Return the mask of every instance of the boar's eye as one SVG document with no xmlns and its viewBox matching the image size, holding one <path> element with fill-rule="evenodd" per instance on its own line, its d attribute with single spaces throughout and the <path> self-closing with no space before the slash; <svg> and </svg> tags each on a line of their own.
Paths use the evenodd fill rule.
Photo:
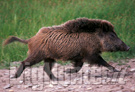
<svg viewBox="0 0 135 92">
<path fill-rule="evenodd" d="M 115 34 L 114 35 L 113 33 L 109 35 L 113 38 L 115 37 Z"/>
</svg>

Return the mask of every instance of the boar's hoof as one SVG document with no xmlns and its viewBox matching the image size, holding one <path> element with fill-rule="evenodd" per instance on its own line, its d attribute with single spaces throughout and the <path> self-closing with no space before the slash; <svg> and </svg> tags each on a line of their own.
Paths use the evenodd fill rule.
<svg viewBox="0 0 135 92">
<path fill-rule="evenodd" d="M 61 79 L 54 77 L 50 79 L 53 81 L 59 81 Z"/>
<path fill-rule="evenodd" d="M 121 71 L 114 69 L 113 68 L 113 72 L 121 72 Z"/>
</svg>

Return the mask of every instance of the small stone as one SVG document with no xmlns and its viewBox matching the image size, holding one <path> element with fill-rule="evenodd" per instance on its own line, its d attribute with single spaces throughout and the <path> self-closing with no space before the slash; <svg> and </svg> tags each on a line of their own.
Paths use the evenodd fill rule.
<svg viewBox="0 0 135 92">
<path fill-rule="evenodd" d="M 64 85 L 62 86 L 66 87 L 71 83 L 68 81 L 64 82 Z"/>
<path fill-rule="evenodd" d="M 35 85 L 31 88 L 34 90 L 35 90 L 41 86 L 39 85 Z"/>
<path fill-rule="evenodd" d="M 14 77 L 13 73 L 11 76 L 10 74 L 10 79 L 14 78 Z"/>
<path fill-rule="evenodd" d="M 86 70 L 85 73 L 89 73 L 90 71 L 91 70 Z"/>
<path fill-rule="evenodd" d="M 135 70 L 135 68 L 130 69 L 131 72 L 134 72 Z"/>
<path fill-rule="evenodd" d="M 53 87 L 53 85 L 51 84 L 49 84 L 49 87 Z"/>
<path fill-rule="evenodd" d="M 91 88 L 87 88 L 87 90 L 91 90 L 93 88 L 89 87 Z"/>
<path fill-rule="evenodd" d="M 134 92 L 135 92 L 135 87 L 131 87 L 131 90 Z"/>
<path fill-rule="evenodd" d="M 100 82 L 94 82 L 93 84 L 97 85 L 102 83 Z"/>
<path fill-rule="evenodd" d="M 113 79 L 110 81 L 114 82 L 117 82 L 117 79 Z"/>
<path fill-rule="evenodd" d="M 27 84 L 29 85 L 25 85 L 24 88 L 28 88 L 32 87 L 32 84 Z"/>
<path fill-rule="evenodd" d="M 66 84 L 62 86 L 66 87 L 69 85 Z"/>
<path fill-rule="evenodd" d="M 24 82 L 22 80 L 18 82 L 21 84 Z"/>
<path fill-rule="evenodd" d="M 7 89 L 12 87 L 12 85 L 10 84 L 6 84 L 8 85 L 4 86 L 4 89 Z"/>
<path fill-rule="evenodd" d="M 87 76 L 83 76 L 84 79 L 87 79 L 89 77 Z"/>
<path fill-rule="evenodd" d="M 64 81 L 64 84 L 69 85 L 70 83 L 70 81 L 66 81 L 65 83 Z"/>
<path fill-rule="evenodd" d="M 14 92 L 14 90 L 9 90 L 9 92 Z"/>
<path fill-rule="evenodd" d="M 25 71 L 26 76 L 28 73 L 28 71 Z"/>
</svg>

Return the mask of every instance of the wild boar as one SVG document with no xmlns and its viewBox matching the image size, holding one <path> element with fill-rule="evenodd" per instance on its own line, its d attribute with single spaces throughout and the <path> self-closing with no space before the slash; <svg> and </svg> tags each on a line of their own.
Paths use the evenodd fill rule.
<svg viewBox="0 0 135 92">
<path fill-rule="evenodd" d="M 125 51 L 129 51 L 129 48 L 123 41 L 119 39 L 114 30 L 114 27 L 109 21 L 97 19 L 79 18 L 78 18 L 74 20 L 70 20 L 61 25 L 49 27 L 44 27 L 40 29 L 36 35 L 31 38 L 27 40 L 25 40 L 12 36 L 5 41 L 3 45 L 6 45 L 12 42 L 17 41 L 27 44 L 29 49 L 28 52 L 28 56 L 21 64 L 16 73 L 14 77 L 18 78 L 26 67 L 31 66 L 43 60 L 44 60 L 45 64 L 44 66 L 44 70 L 50 78 L 50 79 L 55 80 L 57 79 L 53 74 L 51 71 L 56 60 L 61 60 L 65 61 L 69 60 L 73 62 L 74 64 L 74 68 L 72 69 L 68 69 L 64 72 L 69 73 L 75 73 L 79 71 L 83 65 L 84 62 L 87 62 L 92 65 L 104 66 L 111 70 L 115 72 L 119 72 L 115 68 L 107 63 L 100 55 L 103 52 Z"/>
</svg>

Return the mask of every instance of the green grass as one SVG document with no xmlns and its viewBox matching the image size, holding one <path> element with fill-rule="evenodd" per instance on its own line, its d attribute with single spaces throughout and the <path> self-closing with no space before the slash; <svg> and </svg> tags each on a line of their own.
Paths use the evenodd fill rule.
<svg viewBox="0 0 135 92">
<path fill-rule="evenodd" d="M 26 39 L 30 38 L 36 34 L 41 27 L 46 26 L 58 25 L 67 21 L 71 19 L 73 19 L 81 17 L 86 17 L 92 19 L 104 19 L 109 21 L 113 24 L 114 24 L 116 32 L 121 39 L 128 45 L 131 47 L 130 51 L 126 52 L 107 53 L 103 53 L 103 57 L 107 60 L 117 60 L 127 58 L 133 58 L 135 55 L 135 29 L 134 31 L 135 23 L 135 0 L 0 0 L 0 8 L 1 6 L 0 13 L 0 67 L 8 67 L 10 62 L 16 61 L 20 61 L 24 60 L 27 56 L 27 49 L 28 51 L 27 45 L 25 45 L 21 43 L 13 43 L 5 47 L 2 47 L 2 43 L 7 37 L 12 35 L 16 36 L 20 38 Z"/>
</svg>

